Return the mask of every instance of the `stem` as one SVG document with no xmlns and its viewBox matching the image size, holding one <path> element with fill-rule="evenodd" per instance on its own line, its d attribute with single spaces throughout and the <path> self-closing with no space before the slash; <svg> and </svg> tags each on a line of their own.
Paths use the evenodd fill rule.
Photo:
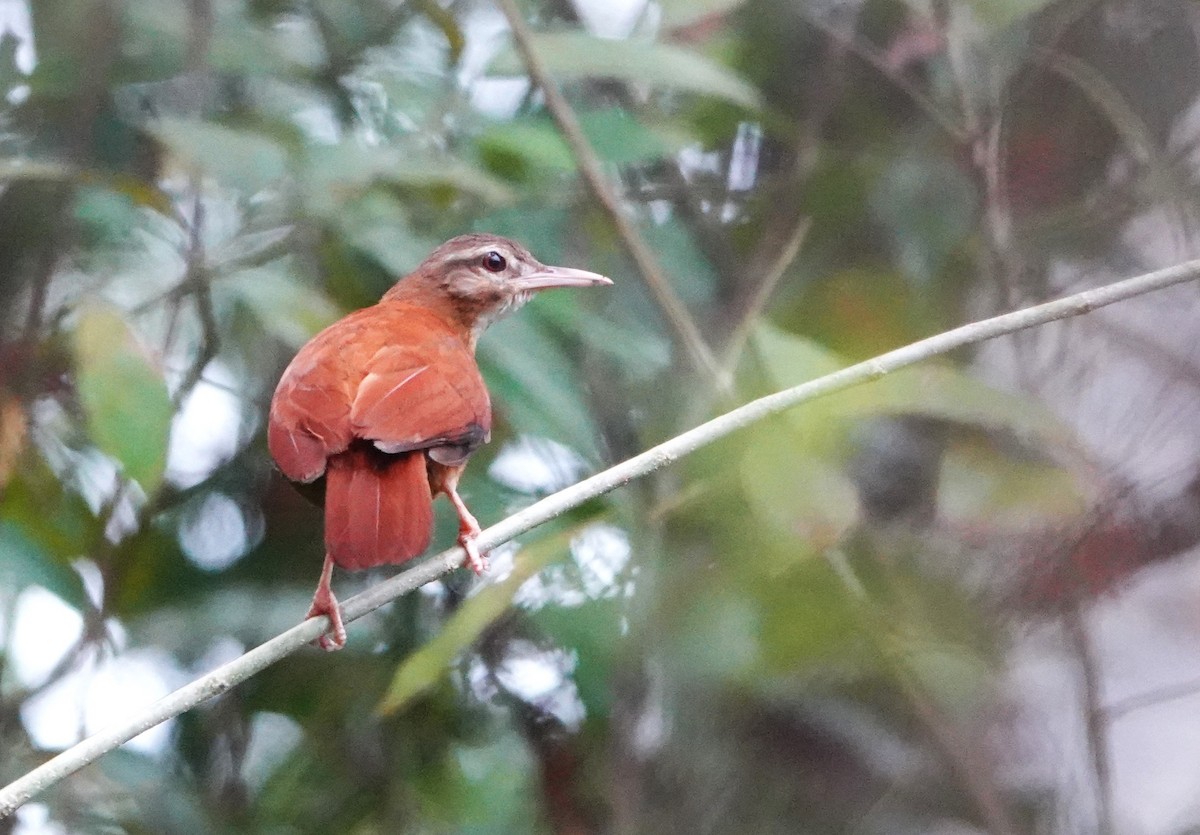
<svg viewBox="0 0 1200 835">
<path fill-rule="evenodd" d="M 663 467 L 738 430 L 807 401 L 877 379 L 885 374 L 961 347 L 1074 316 L 1147 293 L 1200 278 L 1200 260 L 1194 260 L 1042 304 L 968 324 L 913 343 L 792 388 L 754 400 L 546 498 L 484 530 L 476 540 L 481 550 L 490 550 L 582 504 Z M 156 702 L 131 719 L 99 733 L 66 750 L 0 790 L 0 819 L 11 813 L 29 799 L 142 732 L 230 689 L 325 633 L 329 627 L 327 617 L 311 618 Z M 348 623 L 462 565 L 465 555 L 461 547 L 450 548 L 351 598 L 343 604 L 343 619 Z"/>
<path fill-rule="evenodd" d="M 1100 674 L 1094 646 L 1087 629 L 1081 603 L 1076 602 L 1070 605 L 1064 613 L 1064 625 L 1080 664 L 1081 680 L 1088 748 L 1096 782 L 1097 820 L 1098 832 L 1102 835 L 1110 835 L 1116 831 L 1113 823 L 1112 772 L 1108 741 L 1108 716 L 1102 705 Z"/>
<path fill-rule="evenodd" d="M 509 23 L 517 50 L 525 64 L 532 82 L 544 93 L 546 106 L 576 159 L 581 175 L 611 221 L 642 276 L 657 305 L 698 369 L 710 376 L 724 394 L 732 391 L 731 378 L 721 367 L 683 302 L 674 291 L 653 251 L 624 211 L 618 197 L 605 178 L 600 160 L 588 142 L 575 113 L 534 48 L 532 34 L 513 0 L 495 0 Z"/>
</svg>

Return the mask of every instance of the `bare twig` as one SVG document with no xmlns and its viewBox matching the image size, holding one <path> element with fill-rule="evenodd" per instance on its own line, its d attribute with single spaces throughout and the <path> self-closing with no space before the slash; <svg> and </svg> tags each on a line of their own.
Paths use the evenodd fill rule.
<svg viewBox="0 0 1200 835">
<path fill-rule="evenodd" d="M 58 255 L 57 251 L 59 234 L 56 232 L 51 235 L 52 239 L 43 242 L 39 258 L 39 268 L 32 280 L 32 287 L 25 325 L 25 339 L 31 343 L 36 339 L 41 326 L 48 293 Z"/>
<path fill-rule="evenodd" d="M 965 143 L 969 138 L 969 131 L 960 126 L 931 99 L 914 84 L 887 64 L 875 50 L 859 41 L 852 33 L 847 33 L 825 20 L 819 13 L 808 10 L 805 5 L 797 5 L 806 22 L 855 55 L 873 68 L 908 97 L 932 122 L 938 126 L 957 143 Z"/>
<path fill-rule="evenodd" d="M 191 289 L 201 329 L 201 341 L 195 357 L 191 361 L 173 397 L 173 405 L 178 410 L 199 381 L 205 368 L 218 351 L 218 329 L 213 309 L 204 244 L 205 210 L 201 175 L 193 173 L 190 179 L 192 209 L 188 231 L 185 276 L 180 285 Z M 190 26 L 186 65 L 197 83 L 207 71 L 214 18 L 211 0 L 190 0 Z M 196 116 L 200 115 L 203 106 L 202 85 L 196 83 L 191 86 L 192 100 L 181 103 Z"/>
<path fill-rule="evenodd" d="M 723 365 L 727 374 L 732 374 L 747 340 L 782 278 L 798 255 L 811 226 L 811 220 L 806 215 L 797 222 L 788 240 L 763 277 L 754 288 L 750 297 L 732 329 L 723 352 L 724 356 Z"/>
<path fill-rule="evenodd" d="M 1077 603 L 1068 607 L 1063 615 L 1064 626 L 1079 661 L 1083 688 L 1083 697 L 1088 748 L 1096 782 L 1097 820 L 1097 831 L 1103 835 L 1111 835 L 1114 831 L 1112 812 L 1112 775 L 1107 736 L 1108 718 L 1102 704 L 1098 665 L 1093 645 L 1084 620 L 1081 604 Z"/>
<path fill-rule="evenodd" d="M 973 803 L 985 826 L 992 835 L 1016 835 L 1017 831 L 990 771 L 989 765 L 977 752 L 978 746 L 967 739 L 943 713 L 914 673 L 910 663 L 883 638 L 891 629 L 891 615 L 879 610 L 842 553 L 834 549 L 829 554 L 829 564 L 841 581 L 848 594 L 860 604 L 872 626 L 869 637 L 876 649 L 885 660 L 893 678 L 919 721 L 929 734 L 934 747 L 939 751 Z"/>
<path fill-rule="evenodd" d="M 1042 304 L 968 324 L 916 342 L 783 391 L 754 400 L 546 498 L 484 530 L 476 541 L 482 550 L 489 550 L 571 509 L 659 469 L 730 434 L 807 401 L 878 379 L 889 373 L 962 347 L 1074 316 L 1161 289 L 1200 278 L 1200 260 L 1194 260 Z M 224 692 L 319 637 L 330 627 L 327 617 L 311 618 L 156 702 L 132 718 L 84 740 L 0 790 L 0 819 L 34 796 L 142 732 Z M 350 622 L 462 565 L 466 553 L 457 546 L 425 560 L 344 602 L 343 619 Z"/>
<path fill-rule="evenodd" d="M 894 675 L 918 719 L 930 734 L 934 745 L 946 760 L 971 798 L 988 831 L 994 835 L 1017 835 L 1018 830 L 1012 819 L 989 770 L 988 764 L 981 759 L 977 745 L 963 735 L 945 716 L 907 668 L 899 666 L 899 662 L 894 662 L 897 666 Z"/>
<path fill-rule="evenodd" d="M 618 197 L 605 178 L 601 163 L 584 134 L 574 110 L 566 99 L 533 46 L 532 34 L 513 0 L 495 0 L 509 22 L 517 50 L 525 64 L 533 83 L 543 91 L 547 108 L 572 151 L 584 180 L 612 222 L 666 320 L 698 369 L 712 378 L 720 389 L 726 392 L 731 391 L 731 380 L 723 371 L 691 315 L 670 284 L 655 254 L 623 209 Z"/>
<path fill-rule="evenodd" d="M 1112 702 L 1102 710 L 1108 721 L 1112 722 L 1132 712 L 1176 700 L 1194 697 L 1200 694 L 1200 677 L 1198 677 Z"/>
<path fill-rule="evenodd" d="M 201 378 L 204 370 L 219 350 L 219 331 L 213 308 L 203 245 L 204 205 L 199 177 L 194 177 L 192 182 L 193 196 L 193 208 L 190 226 L 186 276 L 181 284 L 193 288 L 192 294 L 201 328 L 201 341 L 195 357 L 191 361 L 173 397 L 175 409 L 179 409 Z"/>
</svg>

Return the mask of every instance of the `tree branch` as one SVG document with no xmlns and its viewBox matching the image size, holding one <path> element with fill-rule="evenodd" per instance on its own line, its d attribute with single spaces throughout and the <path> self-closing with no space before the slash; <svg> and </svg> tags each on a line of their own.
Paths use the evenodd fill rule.
<svg viewBox="0 0 1200 835">
<path fill-rule="evenodd" d="M 587 139 L 575 113 L 534 48 L 532 34 L 513 0 L 497 0 L 497 4 L 509 23 L 517 50 L 525 64 L 532 82 L 543 91 L 547 108 L 575 157 L 584 180 L 612 222 L 626 249 L 634 261 L 657 305 L 698 369 L 712 378 L 724 393 L 731 392 L 731 379 L 718 362 L 685 305 L 675 292 L 651 248 L 623 210 L 618 197 L 605 178 L 600 161 Z"/>
<path fill-rule="evenodd" d="M 480 549 L 489 550 L 571 509 L 663 467 L 738 430 L 807 401 L 871 381 L 934 356 L 1011 333 L 1079 315 L 1147 293 L 1200 278 L 1200 260 L 1194 260 L 1042 304 L 965 325 L 913 343 L 792 388 L 754 400 L 546 498 L 484 530 L 477 539 Z M 232 688 L 323 634 L 330 626 L 323 615 L 300 624 L 154 703 L 132 719 L 87 738 L 0 790 L 0 818 L 7 816 L 29 799 L 142 732 Z M 350 622 L 462 565 L 465 554 L 459 546 L 431 557 L 344 602 L 343 619 Z"/>
<path fill-rule="evenodd" d="M 1113 786 L 1108 734 L 1108 716 L 1103 707 L 1099 667 L 1093 642 L 1087 628 L 1081 604 L 1073 602 L 1063 614 L 1063 622 L 1068 637 L 1078 658 L 1080 667 L 1084 716 L 1089 754 L 1094 774 L 1097 809 L 1097 829 L 1100 835 L 1112 835 L 1116 830 L 1113 818 Z"/>
</svg>

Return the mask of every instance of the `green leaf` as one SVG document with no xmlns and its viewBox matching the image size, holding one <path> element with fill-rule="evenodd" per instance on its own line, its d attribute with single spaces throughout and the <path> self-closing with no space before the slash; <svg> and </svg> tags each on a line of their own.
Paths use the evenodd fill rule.
<svg viewBox="0 0 1200 835">
<path fill-rule="evenodd" d="M 41 586 L 75 608 L 83 608 L 86 603 L 86 594 L 78 574 L 64 562 L 58 561 L 30 538 L 19 526 L 7 519 L 0 522 L 0 584 L 7 588 L 20 589 L 32 584 Z"/>
<path fill-rule="evenodd" d="M 717 272 L 698 244 L 698 238 L 705 233 L 690 228 L 675 215 L 661 224 L 643 225 L 642 230 L 648 243 L 658 255 L 670 274 L 671 283 L 681 300 L 686 304 L 699 304 L 713 301 L 713 296 L 720 283 Z"/>
<path fill-rule="evenodd" d="M 99 535 L 100 523 L 81 496 L 66 488 L 40 456 L 22 455 L 18 469 L 0 492 L 0 517 L 20 529 L 41 551 L 63 565 L 87 551 Z"/>
<path fill-rule="evenodd" d="M 413 229 L 404 203 L 397 197 L 377 189 L 365 193 L 361 198 L 352 200 L 339 207 L 333 214 L 333 224 L 343 242 L 380 265 L 393 281 L 413 270 L 439 242 Z"/>
<path fill-rule="evenodd" d="M 557 603 L 543 606 L 532 613 L 531 618 L 553 641 L 555 645 L 569 651 L 578 661 L 571 676 L 590 719 L 601 719 L 609 714 L 613 700 L 614 670 L 623 642 L 627 639 L 622 630 L 629 608 L 628 601 L 620 596 L 588 600 L 579 605 L 568 606 Z"/>
<path fill-rule="evenodd" d="M 981 700 L 988 691 L 989 685 L 994 682 L 994 673 L 980 656 L 968 647 L 944 641 L 923 643 L 912 641 L 902 648 L 902 658 L 907 668 L 921 684 L 926 693 L 938 701 L 943 708 L 966 715 L 979 707 Z"/>
<path fill-rule="evenodd" d="M 93 306 L 82 311 L 74 336 L 76 383 L 91 437 L 99 449 L 119 462 L 127 476 L 137 481 L 148 495 L 160 486 L 165 466 L 172 407 L 163 378 L 136 344 L 132 334 L 119 314 L 111 308 Z"/>
<path fill-rule="evenodd" d="M 586 456 L 595 452 L 597 435 L 594 422 L 586 407 L 579 387 L 577 371 L 563 349 L 537 314 L 535 300 L 529 308 L 492 326 L 481 342 L 478 355 L 494 399 L 512 419 L 519 430 L 540 434 L 569 445 Z"/>
<path fill-rule="evenodd" d="M 1028 456 L 1014 457 L 979 438 L 960 436 L 951 439 L 942 460 L 939 493 L 939 515 L 951 525 L 961 525 L 964 529 L 984 523 L 1002 529 L 1009 525 L 1016 529 L 1045 525 L 1048 529 L 1060 525 L 1064 519 L 1083 518 L 1087 512 L 1087 499 L 1077 474 L 1051 461 Z"/>
<path fill-rule="evenodd" d="M 823 414 L 842 419 L 901 414 L 919 415 L 981 428 L 1007 430 L 1024 437 L 1037 438 L 1048 445 L 1066 449 L 1074 444 L 1074 436 L 1053 415 L 1035 402 L 997 390 L 969 376 L 942 360 L 932 360 L 919 365 L 901 369 L 870 382 L 819 399 L 811 405 Z M 762 324 L 756 332 L 754 342 L 768 374 L 778 388 L 791 387 L 846 366 L 839 358 L 811 341 Z M 787 413 L 801 428 L 811 422 L 811 409 L 807 407 Z"/>
<path fill-rule="evenodd" d="M 273 335 L 285 344 L 297 349 L 317 332 L 337 319 L 339 312 L 337 308 L 324 293 L 306 283 L 291 270 L 287 258 L 259 267 L 237 271 L 219 284 L 222 289 L 231 290 L 253 313 L 265 331 Z"/>
<path fill-rule="evenodd" d="M 777 433 L 759 433 L 757 442 L 747 447 L 740 468 L 743 490 L 755 515 L 781 533 L 803 544 L 805 553 L 798 556 L 814 554 L 834 544 L 859 518 L 858 492 L 843 471 L 844 463 L 818 455 L 811 455 L 791 444 L 780 444 Z"/>
<path fill-rule="evenodd" d="M 429 831 L 455 832 L 465 835 L 493 835 L 500 832 L 539 832 L 543 813 L 540 802 L 540 773 L 528 746 L 515 730 L 507 729 L 482 745 L 457 744 L 453 746 L 451 762 L 456 766 L 451 773 L 428 775 L 442 785 L 428 785 L 428 792 L 423 798 L 426 814 L 434 820 L 443 819 L 447 824 Z"/>
<path fill-rule="evenodd" d="M 951 257 L 976 230 L 980 199 L 975 185 L 958 166 L 945 159 L 914 154 L 896 160 L 884 173 L 877 184 L 870 200 L 873 213 L 888 231 L 896 261 L 905 274 L 924 282 L 933 279 Z"/>
<path fill-rule="evenodd" d="M 187 165 L 212 176 L 226 185 L 248 193 L 255 193 L 283 178 L 287 172 L 287 152 L 280 143 L 261 133 L 232 128 L 196 119 L 163 118 L 153 124 L 149 129 L 158 139 Z"/>
<path fill-rule="evenodd" d="M 495 125 L 477 139 L 482 157 L 492 168 L 514 177 L 526 177 L 535 172 L 570 172 L 576 169 L 576 160 L 560 131 L 547 117 L 514 120 Z M 578 114 L 585 135 L 602 161 L 618 165 L 637 163 L 662 158 L 681 145 L 679 138 L 648 127 L 619 107 Z"/>
<path fill-rule="evenodd" d="M 668 87 L 723 99 L 750 109 L 761 107 L 760 95 L 753 86 L 727 68 L 695 52 L 663 43 L 600 38 L 580 32 L 559 32 L 534 34 L 533 46 L 552 74 L 565 79 L 596 77 L 616 78 L 635 84 Z M 513 50 L 501 54 L 491 68 L 501 74 L 524 74 L 525 68 Z"/>
<path fill-rule="evenodd" d="M 844 674 L 870 670 L 876 662 L 874 654 L 862 641 L 860 615 L 857 601 L 846 593 L 843 582 L 823 559 L 791 563 L 786 571 L 775 576 L 759 576 L 750 593 L 759 609 L 760 624 L 761 668 L 752 681 L 751 686 L 769 685 L 774 676 L 789 678 L 813 665 L 836 666 Z"/>
<path fill-rule="evenodd" d="M 369 146 L 353 140 L 334 145 L 316 147 L 310 150 L 306 163 L 308 199 L 315 211 L 328 216 L 335 216 L 345 204 L 360 197 L 374 185 L 381 184 L 423 189 L 447 189 L 475 197 L 487 203 L 498 204 L 507 202 L 513 197 L 509 187 L 478 167 L 455 157 L 433 156 L 427 153 L 392 147 Z"/>
<path fill-rule="evenodd" d="M 569 147 L 553 124 L 543 119 L 527 119 L 508 122 L 492 127 L 479 136 L 477 140 L 482 160 L 491 168 L 501 174 L 516 179 L 527 178 L 531 173 L 570 172 L 575 170 L 576 163 Z"/>
<path fill-rule="evenodd" d="M 566 531 L 523 548 L 516 557 L 512 573 L 502 581 L 486 587 L 466 601 L 454 614 L 434 638 L 407 658 L 398 668 L 378 710 L 385 714 L 397 711 L 438 682 L 456 657 L 474 642 L 487 627 L 507 611 L 516 592 L 524 582 L 564 553 L 571 537 L 581 529 L 580 524 Z"/>
<path fill-rule="evenodd" d="M 615 359 L 633 379 L 647 380 L 671 365 L 671 347 L 668 338 L 661 332 L 634 326 L 624 322 L 595 315 L 590 307 L 583 305 L 577 294 L 567 293 L 547 294 L 539 300 L 539 312 L 561 333 L 571 335 L 580 340 L 587 350 L 603 353 Z"/>
</svg>

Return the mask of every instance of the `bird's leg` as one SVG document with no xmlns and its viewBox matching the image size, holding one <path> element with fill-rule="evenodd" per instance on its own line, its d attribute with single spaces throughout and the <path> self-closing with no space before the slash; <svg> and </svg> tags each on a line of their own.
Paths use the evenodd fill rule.
<svg viewBox="0 0 1200 835">
<path fill-rule="evenodd" d="M 332 591 L 331 580 L 333 560 L 327 553 L 318 586 L 306 618 L 324 615 L 328 617 L 330 622 L 329 632 L 318 638 L 315 644 L 325 651 L 339 650 L 346 644 L 346 632 L 341 615 L 339 604 Z"/>
<path fill-rule="evenodd" d="M 480 550 L 476 540 L 481 531 L 478 521 L 468 509 L 456 490 L 457 478 L 447 478 L 444 483 L 445 492 L 452 503 L 459 517 L 459 543 L 467 553 L 467 563 L 478 576 L 482 574 L 488 569 L 488 561 L 486 555 Z"/>
</svg>

